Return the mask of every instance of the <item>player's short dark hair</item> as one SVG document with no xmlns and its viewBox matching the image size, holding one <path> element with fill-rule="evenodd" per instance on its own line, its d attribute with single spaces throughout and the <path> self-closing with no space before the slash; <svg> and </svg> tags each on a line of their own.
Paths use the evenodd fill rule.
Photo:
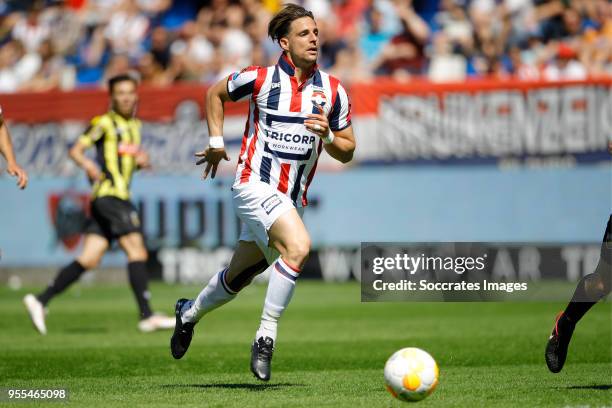
<svg viewBox="0 0 612 408">
<path fill-rule="evenodd" d="M 293 21 L 305 17 L 309 17 L 314 20 L 314 17 L 312 12 L 296 4 L 288 4 L 273 17 L 268 26 L 268 35 L 273 41 L 279 42 L 281 38 L 286 37 L 289 31 L 290 26 Z"/>
<path fill-rule="evenodd" d="M 125 74 L 121 74 L 111 77 L 108 81 L 108 89 L 110 94 L 112 94 L 114 89 L 115 85 L 122 82 L 129 81 L 133 83 L 136 87 L 138 84 L 138 80 L 131 75 L 126 73 Z"/>
</svg>

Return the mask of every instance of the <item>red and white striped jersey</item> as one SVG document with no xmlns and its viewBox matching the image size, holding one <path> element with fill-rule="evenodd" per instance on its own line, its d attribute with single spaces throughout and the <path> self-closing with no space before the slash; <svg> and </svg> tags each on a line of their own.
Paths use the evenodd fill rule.
<svg viewBox="0 0 612 408">
<path fill-rule="evenodd" d="M 234 101 L 250 98 L 249 116 L 245 127 L 234 185 L 256 181 L 264 182 L 274 186 L 281 192 L 291 198 L 296 207 L 306 206 L 308 202 L 306 194 L 316 170 L 318 158 L 321 153 L 323 144 L 320 137 L 308 130 L 303 123 L 309 113 L 319 113 L 315 103 L 323 108 L 324 114 L 328 117 L 331 131 L 339 131 L 351 125 L 350 102 L 346 91 L 337 79 L 315 68 L 307 80 L 298 86 L 298 80 L 294 75 L 296 69 L 283 53 L 276 65 L 268 67 L 250 67 L 230 76 L 227 83 L 229 96 Z"/>
</svg>

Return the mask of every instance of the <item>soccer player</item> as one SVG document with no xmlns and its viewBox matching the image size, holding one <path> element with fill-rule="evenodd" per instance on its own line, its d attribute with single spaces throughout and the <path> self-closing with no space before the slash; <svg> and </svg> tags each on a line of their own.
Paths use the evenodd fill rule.
<svg viewBox="0 0 612 408">
<path fill-rule="evenodd" d="M 51 299 L 63 291 L 80 277 L 85 271 L 96 267 L 113 240 L 117 239 L 120 246 L 127 255 L 129 281 L 137 302 L 140 313 L 139 329 L 144 332 L 148 332 L 160 329 L 170 329 L 174 327 L 174 318 L 153 313 L 149 304 L 150 295 L 148 289 L 147 252 L 141 231 L 139 216 L 134 206 L 129 200 L 130 196 L 129 189 L 133 172 L 138 169 L 150 167 L 148 154 L 140 148 L 141 136 L 140 132 L 141 124 L 134 116 L 138 98 L 136 80 L 128 75 L 118 75 L 108 81 L 112 110 L 102 115 L 94 118 L 85 132 L 72 147 L 69 154 L 72 160 L 85 171 L 93 186 L 91 206 L 91 218 L 86 228 L 82 252 L 73 262 L 61 269 L 56 277 L 44 291 L 36 296 L 29 294 L 24 297 L 24 302 L 35 328 L 42 334 L 46 334 L 45 308 Z M 85 150 L 93 146 L 96 148 L 96 163 L 85 156 Z"/>
<path fill-rule="evenodd" d="M 28 182 L 28 177 L 26 172 L 16 162 L 10 135 L 8 128 L 4 121 L 2 108 L 0 106 L 0 154 L 7 160 L 7 172 L 12 176 L 17 177 L 17 184 L 20 189 L 25 189 Z"/>
<path fill-rule="evenodd" d="M 196 154 L 200 159 L 197 164 L 207 163 L 202 177 L 215 176 L 220 160 L 229 160 L 224 148 L 223 135 L 224 103 L 248 99 L 250 108 L 232 191 L 234 208 L 241 221 L 241 232 L 235 252 L 228 267 L 214 275 L 195 300 L 179 299 L 175 305 L 176 325 L 171 341 L 171 353 L 177 360 L 185 354 L 191 341 L 195 324 L 206 314 L 235 298 L 237 293 L 252 281 L 254 276 L 265 271 L 269 271 L 269 281 L 259 328 L 252 344 L 251 371 L 259 380 L 270 380 L 272 355 L 276 342 L 278 321 L 292 298 L 296 281 L 310 251 L 310 238 L 301 217 L 308 202 L 306 194 L 315 174 L 318 158 L 324 149 L 336 160 L 346 164 L 352 159 L 355 145 L 350 115 L 350 104 L 346 91 L 337 79 L 318 69 L 316 64 L 319 43 L 317 26 L 312 13 L 299 6 L 291 4 L 284 7 L 269 23 L 268 35 L 280 45 L 282 52 L 277 64 L 269 67 L 249 67 L 220 81 L 208 91 L 206 108 L 209 136 L 209 148 Z"/>
<path fill-rule="evenodd" d="M 612 271 L 612 215 L 610 215 L 604 235 L 600 253 L 600 260 L 594 272 L 585 276 L 579 281 L 572 298 L 566 309 L 558 314 L 554 327 L 548 341 L 545 352 L 545 359 L 550 372 L 557 373 L 561 371 L 565 362 L 570 341 L 576 325 L 585 314 L 601 299 L 608 295 L 611 291 Z M 608 146 L 609 152 L 612 153 L 612 141 Z"/>
</svg>

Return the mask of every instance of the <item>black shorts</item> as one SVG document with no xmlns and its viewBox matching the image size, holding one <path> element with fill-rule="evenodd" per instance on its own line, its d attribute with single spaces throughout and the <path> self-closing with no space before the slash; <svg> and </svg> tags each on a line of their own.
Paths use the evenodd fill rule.
<svg viewBox="0 0 612 408">
<path fill-rule="evenodd" d="M 612 214 L 608 221 L 607 226 L 605 231 L 601 248 L 601 257 L 608 265 L 612 265 Z"/>
<path fill-rule="evenodd" d="M 103 236 L 110 242 L 114 239 L 121 237 L 130 233 L 137 232 L 141 233 L 141 224 L 137 210 L 131 202 L 114 197 L 108 196 L 94 199 L 91 203 L 91 217 L 88 221 L 84 234 L 94 234 Z"/>
</svg>

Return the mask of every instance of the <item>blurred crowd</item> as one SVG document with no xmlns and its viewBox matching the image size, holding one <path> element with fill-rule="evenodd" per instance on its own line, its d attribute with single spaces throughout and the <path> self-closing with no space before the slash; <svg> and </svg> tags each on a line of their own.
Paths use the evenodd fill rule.
<svg viewBox="0 0 612 408">
<path fill-rule="evenodd" d="M 304 0 L 299 3 L 314 13 L 320 30 L 321 50 L 319 61 L 322 68 L 346 82 L 374 80 L 378 76 L 390 76 L 401 82 L 417 76 L 434 81 L 455 81 L 473 77 L 515 78 L 522 80 L 557 80 L 612 76 L 612 2 L 604 0 Z M 267 23 L 283 2 L 276 0 L 66 0 L 0 1 L 0 92 L 37 91 L 103 86 L 108 77 L 131 70 L 139 73 L 143 84 L 163 86 L 179 81 L 211 82 L 249 65 L 268 65 L 276 63 L 281 49 L 267 37 Z"/>
</svg>

